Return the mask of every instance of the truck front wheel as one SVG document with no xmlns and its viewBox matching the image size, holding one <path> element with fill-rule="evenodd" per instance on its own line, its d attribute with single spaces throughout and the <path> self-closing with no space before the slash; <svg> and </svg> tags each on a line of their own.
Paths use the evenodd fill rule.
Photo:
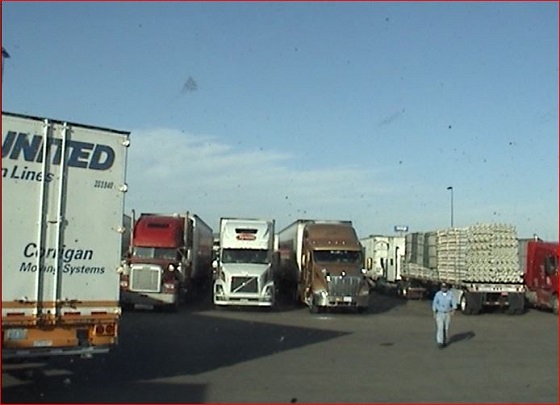
<svg viewBox="0 0 560 405">
<path fill-rule="evenodd" d="M 171 312 L 173 313 L 178 312 L 180 305 L 180 300 L 178 296 L 176 300 L 174 303 L 165 305 L 164 308 L 167 312 Z"/>
<path fill-rule="evenodd" d="M 322 308 L 314 303 L 311 303 L 309 309 L 312 314 L 316 314 L 320 313 Z"/>
<path fill-rule="evenodd" d="M 559 304 L 558 297 L 557 295 L 553 295 L 551 299 L 551 307 L 553 314 L 558 315 L 559 311 Z"/>
<path fill-rule="evenodd" d="M 399 281 L 397 284 L 397 295 L 405 299 L 408 299 L 408 295 L 410 284 L 408 281 L 404 282 L 403 281 Z"/>
<path fill-rule="evenodd" d="M 364 306 L 360 306 L 362 307 L 357 307 L 357 313 L 360 314 L 366 314 L 368 312 L 369 308 L 370 307 Z"/>
<path fill-rule="evenodd" d="M 466 315 L 472 315 L 477 314 L 480 312 L 481 308 L 477 305 L 476 304 L 473 295 L 466 292 L 462 294 L 459 305 L 462 313 Z"/>
</svg>

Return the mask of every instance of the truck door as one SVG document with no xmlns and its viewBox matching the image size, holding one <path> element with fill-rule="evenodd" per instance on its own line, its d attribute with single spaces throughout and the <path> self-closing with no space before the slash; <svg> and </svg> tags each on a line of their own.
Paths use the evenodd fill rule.
<svg viewBox="0 0 560 405">
<path fill-rule="evenodd" d="M 301 260 L 302 262 L 301 280 L 300 285 L 301 283 L 300 291 L 302 299 L 305 302 L 312 292 L 311 289 L 312 285 L 313 267 L 309 250 L 303 253 Z"/>
<path fill-rule="evenodd" d="M 558 287 L 557 283 L 558 263 L 558 257 L 547 252 L 543 257 L 542 263 L 540 266 L 541 273 L 540 288 L 537 289 L 537 295 L 539 302 L 546 303 L 550 303 L 553 293 L 557 291 Z"/>
</svg>

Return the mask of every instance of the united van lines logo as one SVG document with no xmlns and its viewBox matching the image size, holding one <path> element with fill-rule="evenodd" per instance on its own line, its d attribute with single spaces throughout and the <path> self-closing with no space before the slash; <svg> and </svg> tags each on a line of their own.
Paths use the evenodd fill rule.
<svg viewBox="0 0 560 405">
<path fill-rule="evenodd" d="M 236 238 L 237 240 L 248 241 L 252 241 L 256 239 L 256 235 L 249 233 L 239 233 L 241 234 L 237 234 Z"/>
<path fill-rule="evenodd" d="M 11 160 L 17 160 L 22 159 L 27 162 L 43 163 L 43 148 L 47 148 L 47 156 L 53 165 L 60 165 L 62 160 L 63 151 L 62 140 L 55 138 L 48 138 L 47 145 L 43 145 L 43 137 L 39 135 L 33 135 L 26 133 L 17 133 L 13 131 L 8 131 L 2 143 L 2 159 L 7 158 Z M 112 167 L 115 159 L 115 151 L 111 147 L 107 145 L 71 140 L 67 140 L 65 144 L 66 154 L 66 164 L 70 167 L 75 167 L 96 170 L 107 170 Z"/>
</svg>

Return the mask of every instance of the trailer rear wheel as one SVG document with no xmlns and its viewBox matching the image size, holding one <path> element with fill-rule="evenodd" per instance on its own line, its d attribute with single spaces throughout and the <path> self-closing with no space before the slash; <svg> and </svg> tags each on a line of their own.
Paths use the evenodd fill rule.
<svg viewBox="0 0 560 405">
<path fill-rule="evenodd" d="M 524 294 L 520 293 L 509 293 L 508 296 L 508 300 L 509 306 L 506 311 L 506 314 L 511 315 L 521 315 L 525 313 L 525 298 Z"/>
</svg>

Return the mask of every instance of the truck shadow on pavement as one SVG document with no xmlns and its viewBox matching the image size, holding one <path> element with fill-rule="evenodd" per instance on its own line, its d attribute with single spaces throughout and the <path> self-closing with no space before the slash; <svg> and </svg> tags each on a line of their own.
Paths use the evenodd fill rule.
<svg viewBox="0 0 560 405">
<path fill-rule="evenodd" d="M 407 300 L 401 298 L 396 295 L 377 292 L 370 292 L 369 308 L 367 314 L 378 314 L 387 312 L 399 307 L 405 306 L 407 304 Z"/>
<path fill-rule="evenodd" d="M 205 403 L 205 385 L 191 384 L 189 377 L 269 356 L 285 351 L 319 343 L 342 336 L 349 333 L 302 327 L 297 327 L 210 316 L 182 311 L 176 313 L 126 312 L 121 320 L 119 345 L 106 355 L 99 355 L 89 359 L 56 358 L 45 364 L 43 370 L 36 370 L 39 377 L 29 381 L 22 380 L 21 370 L 13 373 L 3 367 L 2 403 Z"/>
<path fill-rule="evenodd" d="M 307 307 L 302 303 L 295 301 L 293 298 L 283 294 L 278 296 L 276 304 L 274 308 L 243 306 L 226 306 L 220 309 L 214 307 L 211 294 L 208 293 L 188 303 L 184 307 L 188 312 L 196 313 L 201 311 L 214 310 L 251 312 L 286 312 L 299 311 Z M 386 294 L 374 291 L 370 291 L 368 310 L 358 315 L 362 316 L 373 315 L 387 312 L 399 307 L 406 305 L 407 300 L 403 299 L 395 294 Z M 329 308 L 324 312 L 334 314 L 356 314 L 358 311 L 354 308 L 349 308 L 342 307 L 338 308 Z"/>
</svg>

